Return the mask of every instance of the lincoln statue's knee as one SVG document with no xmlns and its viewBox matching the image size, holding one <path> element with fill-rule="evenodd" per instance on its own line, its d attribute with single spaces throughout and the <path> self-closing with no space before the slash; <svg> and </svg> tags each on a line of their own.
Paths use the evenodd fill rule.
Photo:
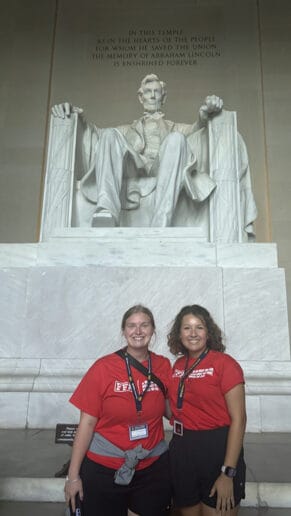
<svg viewBox="0 0 291 516">
<path fill-rule="evenodd" d="M 121 135 L 118 130 L 117 130 L 114 128 L 107 128 L 102 130 L 99 141 L 100 143 L 100 141 L 108 143 L 113 143 L 120 139 Z"/>
<path fill-rule="evenodd" d="M 187 143 L 186 137 L 181 133 L 176 131 L 177 132 L 172 132 L 168 134 L 165 138 L 162 143 L 162 147 L 170 147 L 175 149 L 183 147 L 186 147 Z"/>
</svg>

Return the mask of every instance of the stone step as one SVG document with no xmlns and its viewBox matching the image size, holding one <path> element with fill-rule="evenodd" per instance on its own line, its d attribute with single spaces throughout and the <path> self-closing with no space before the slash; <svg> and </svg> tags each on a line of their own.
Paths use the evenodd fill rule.
<svg viewBox="0 0 291 516">
<path fill-rule="evenodd" d="M 0 500 L 13 502 L 47 502 L 62 503 L 64 499 L 64 479 L 62 478 L 9 477 L 2 477 L 0 480 Z M 246 499 L 242 501 L 242 507 L 291 508 L 291 482 L 287 483 L 269 482 L 247 482 L 246 487 Z"/>
</svg>

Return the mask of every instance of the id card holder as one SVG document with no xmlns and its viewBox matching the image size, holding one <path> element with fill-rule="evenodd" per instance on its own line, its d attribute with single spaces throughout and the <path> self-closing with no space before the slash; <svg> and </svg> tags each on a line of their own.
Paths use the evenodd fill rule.
<svg viewBox="0 0 291 516">
<path fill-rule="evenodd" d="M 173 425 L 173 432 L 174 434 L 179 436 L 183 436 L 183 423 L 177 420 L 174 420 Z"/>
<path fill-rule="evenodd" d="M 129 437 L 130 441 L 132 441 L 140 439 L 144 439 L 148 437 L 148 425 L 147 423 L 143 423 L 145 424 L 133 425 L 129 426 Z"/>
</svg>

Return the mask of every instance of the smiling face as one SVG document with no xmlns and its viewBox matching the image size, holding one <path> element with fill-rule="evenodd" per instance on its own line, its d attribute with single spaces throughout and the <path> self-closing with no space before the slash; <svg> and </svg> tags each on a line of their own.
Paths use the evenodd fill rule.
<svg viewBox="0 0 291 516">
<path fill-rule="evenodd" d="M 163 91 L 160 82 L 154 80 L 146 83 L 142 88 L 142 90 L 139 95 L 139 99 L 143 106 L 145 111 L 148 112 L 153 113 L 160 110 L 163 102 Z"/>
<path fill-rule="evenodd" d="M 187 350 L 191 358 L 196 358 L 206 349 L 207 345 L 207 338 L 208 334 L 206 326 L 204 322 L 200 319 L 192 314 L 188 314 L 183 317 L 180 330 L 180 338 L 183 345 Z"/>
<path fill-rule="evenodd" d="M 152 336 L 154 332 L 154 328 L 151 321 L 150 317 L 146 314 L 142 312 L 136 312 L 126 319 L 123 331 L 123 334 L 127 342 L 127 351 L 134 356 L 136 353 L 140 353 L 147 350 Z"/>
</svg>

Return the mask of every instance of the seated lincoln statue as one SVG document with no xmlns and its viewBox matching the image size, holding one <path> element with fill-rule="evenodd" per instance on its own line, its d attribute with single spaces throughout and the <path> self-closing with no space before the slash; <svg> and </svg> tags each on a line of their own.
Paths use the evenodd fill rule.
<svg viewBox="0 0 291 516">
<path fill-rule="evenodd" d="M 237 158 L 231 162 L 237 162 L 237 170 L 228 170 L 229 166 L 222 153 L 228 153 L 227 144 L 223 139 L 219 150 L 218 128 L 213 129 L 212 150 L 208 129 L 209 123 L 220 119 L 224 111 L 222 99 L 214 95 L 206 97 L 204 104 L 200 108 L 197 121 L 192 124 L 178 123 L 165 119 L 162 110 L 167 95 L 166 86 L 155 74 L 149 74 L 142 80 L 138 93 L 138 98 L 143 107 L 144 113 L 140 118 L 127 125 L 101 129 L 85 121 L 81 109 L 65 103 L 52 106 L 52 116 L 56 119 L 69 119 L 74 112 L 81 114 L 85 128 L 82 138 L 82 144 L 86 158 L 86 169 L 79 182 L 79 190 L 83 198 L 80 205 L 82 210 L 86 202 L 90 208 L 90 225 L 95 227 L 136 226 L 161 227 L 176 226 L 195 226 L 203 228 L 205 234 L 209 233 L 210 218 L 217 217 L 221 219 L 221 225 L 225 225 L 224 217 L 236 218 L 232 213 L 230 205 L 238 202 L 239 208 L 238 221 L 230 220 L 230 227 L 239 224 L 242 235 L 241 241 L 246 241 L 253 236 L 253 222 L 256 217 L 256 208 L 251 188 L 250 177 L 246 147 L 240 135 L 235 131 L 237 138 Z M 216 161 L 215 155 L 219 155 L 226 171 L 218 171 L 215 162 L 210 171 L 210 155 L 211 151 Z M 209 213 L 209 206 L 213 196 L 212 216 Z M 230 241 L 241 240 L 231 236 Z M 225 123 L 221 122 L 221 127 L 225 128 Z"/>
</svg>

